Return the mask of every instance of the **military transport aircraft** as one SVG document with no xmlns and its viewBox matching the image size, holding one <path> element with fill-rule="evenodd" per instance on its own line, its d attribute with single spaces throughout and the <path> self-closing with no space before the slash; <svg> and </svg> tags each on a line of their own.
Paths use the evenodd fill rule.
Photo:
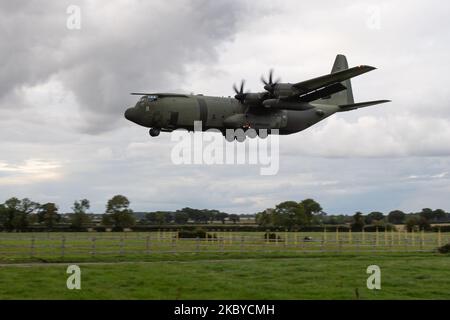
<svg viewBox="0 0 450 320">
<path fill-rule="evenodd" d="M 296 83 L 282 83 L 278 80 L 273 81 L 273 70 L 270 71 L 268 79 L 261 78 L 264 85 L 265 92 L 252 93 L 244 91 L 244 79 L 239 87 L 233 86 L 236 96 L 232 97 L 218 97 L 188 94 L 165 93 L 131 93 L 135 95 L 143 95 L 134 107 L 128 108 L 125 113 L 125 118 L 139 125 L 150 128 L 150 134 L 153 138 L 163 132 L 170 132 L 177 129 L 194 130 L 194 121 L 201 121 L 203 131 L 210 129 L 218 129 L 230 141 L 234 140 L 243 141 L 246 136 L 253 138 L 257 136 L 264 137 L 274 129 L 278 129 L 279 134 L 291 134 L 301 131 L 338 112 L 348 111 L 383 103 L 390 102 L 390 100 L 383 100 L 355 103 L 353 97 L 352 88 L 350 79 L 377 68 L 365 65 L 348 68 L 347 58 L 343 55 L 337 55 L 331 73 L 312 79 Z M 234 135 L 230 138 L 227 131 L 238 131 L 246 133 L 242 136 Z M 226 130 L 228 129 L 243 129 L 241 130 Z"/>
</svg>

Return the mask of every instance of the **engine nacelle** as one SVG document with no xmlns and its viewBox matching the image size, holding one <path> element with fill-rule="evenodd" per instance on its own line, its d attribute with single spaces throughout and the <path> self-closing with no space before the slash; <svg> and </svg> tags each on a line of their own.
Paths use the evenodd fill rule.
<svg viewBox="0 0 450 320">
<path fill-rule="evenodd" d="M 262 104 L 267 108 L 277 109 L 296 110 L 308 110 L 314 108 L 313 106 L 306 102 L 297 102 L 285 101 L 278 99 L 266 99 L 268 100 L 264 100 Z"/>
<path fill-rule="evenodd" d="M 244 104 L 252 106 L 255 106 L 260 105 L 261 102 L 263 98 L 261 94 L 259 93 L 246 93 L 245 96 Z"/>
<path fill-rule="evenodd" d="M 224 124 L 226 128 L 231 128 L 235 129 L 238 128 L 242 128 L 246 122 L 246 118 L 244 114 L 235 114 L 231 116 L 230 116 L 224 120 Z"/>
</svg>

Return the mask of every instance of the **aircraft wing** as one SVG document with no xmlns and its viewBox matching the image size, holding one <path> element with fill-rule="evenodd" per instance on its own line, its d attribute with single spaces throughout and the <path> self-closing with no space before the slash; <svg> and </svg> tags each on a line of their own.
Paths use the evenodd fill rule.
<svg viewBox="0 0 450 320">
<path fill-rule="evenodd" d="M 302 94 L 306 94 L 315 90 L 335 84 L 357 76 L 376 69 L 375 67 L 364 65 L 332 73 L 322 76 L 308 80 L 294 84 L 293 87 L 300 91 L 300 95 Z"/>
<path fill-rule="evenodd" d="M 286 97 L 280 99 L 284 101 L 297 102 L 309 102 L 317 100 L 323 98 L 331 96 L 331 95 L 347 89 L 342 83 L 338 82 L 333 84 L 332 84 L 309 92 L 305 94 L 299 95 L 293 95 Z"/>
<path fill-rule="evenodd" d="M 353 110 L 360 108 L 366 107 L 379 104 L 391 102 L 391 100 L 375 100 L 377 101 L 372 101 L 356 103 L 352 104 L 344 105 L 339 105 L 339 112 L 341 112 Z"/>
</svg>

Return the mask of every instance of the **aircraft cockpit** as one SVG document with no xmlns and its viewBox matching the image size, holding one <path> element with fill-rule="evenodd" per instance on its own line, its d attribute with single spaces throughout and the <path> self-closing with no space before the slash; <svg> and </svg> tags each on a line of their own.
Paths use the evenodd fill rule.
<svg viewBox="0 0 450 320">
<path fill-rule="evenodd" d="M 143 96 L 142 96 L 140 100 L 139 99 L 139 103 L 142 105 L 146 105 L 144 104 L 154 102 L 159 98 L 155 95 L 145 95 Z"/>
</svg>

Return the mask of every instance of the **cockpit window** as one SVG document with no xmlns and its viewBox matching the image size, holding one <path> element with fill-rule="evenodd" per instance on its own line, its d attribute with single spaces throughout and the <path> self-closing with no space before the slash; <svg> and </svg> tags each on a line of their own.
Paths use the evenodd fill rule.
<svg viewBox="0 0 450 320">
<path fill-rule="evenodd" d="M 156 99 L 159 98 L 155 95 L 149 95 L 147 96 L 148 95 L 141 97 L 142 98 L 138 101 L 142 104 L 149 102 L 148 103 L 158 100 Z"/>
</svg>

